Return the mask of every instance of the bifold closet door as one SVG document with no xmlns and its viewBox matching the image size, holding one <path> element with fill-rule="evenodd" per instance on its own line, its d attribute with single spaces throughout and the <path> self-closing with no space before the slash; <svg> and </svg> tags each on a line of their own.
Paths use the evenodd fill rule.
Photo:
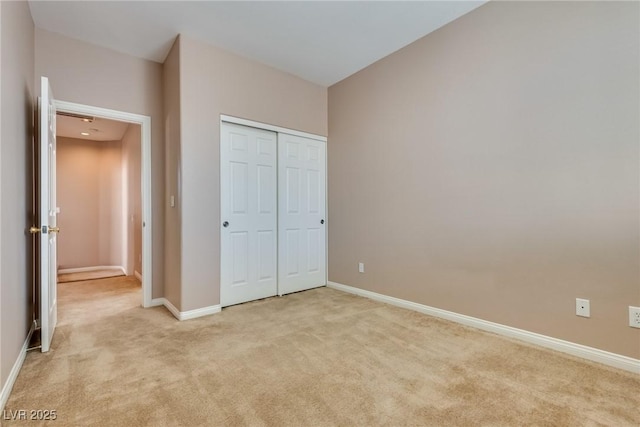
<svg viewBox="0 0 640 427">
<path fill-rule="evenodd" d="M 276 295 L 277 291 L 277 133 L 223 122 L 221 126 L 221 275 L 221 306 L 227 306 Z"/>
<path fill-rule="evenodd" d="M 325 232 L 326 198 L 326 143 L 317 140 L 279 133 L 278 138 L 278 164 L 279 186 L 278 204 L 279 208 L 278 233 L 279 237 L 278 266 L 278 291 L 280 295 L 326 285 L 326 236 Z"/>
</svg>

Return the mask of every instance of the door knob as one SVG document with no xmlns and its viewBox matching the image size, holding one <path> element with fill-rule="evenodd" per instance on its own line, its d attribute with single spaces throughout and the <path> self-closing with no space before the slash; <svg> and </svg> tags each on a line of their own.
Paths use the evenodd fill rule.
<svg viewBox="0 0 640 427">
<path fill-rule="evenodd" d="M 228 221 L 224 221 L 222 225 L 223 225 L 223 227 L 227 228 L 229 226 L 229 222 Z"/>
<path fill-rule="evenodd" d="M 60 229 L 59 227 L 49 227 L 48 229 L 49 233 L 59 233 Z"/>
<path fill-rule="evenodd" d="M 41 230 L 40 228 L 35 226 L 31 226 L 29 230 L 30 233 L 32 234 L 36 234 L 40 232 Z"/>
<path fill-rule="evenodd" d="M 323 219 L 321 219 L 320 222 L 322 224 L 324 224 L 325 220 Z"/>
</svg>

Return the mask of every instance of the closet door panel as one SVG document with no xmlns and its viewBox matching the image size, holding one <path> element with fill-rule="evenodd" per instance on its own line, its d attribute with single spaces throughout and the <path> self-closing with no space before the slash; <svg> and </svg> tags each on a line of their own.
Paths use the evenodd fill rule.
<svg viewBox="0 0 640 427">
<path fill-rule="evenodd" d="M 279 133 L 278 138 L 279 150 L 279 214 L 278 227 L 280 239 L 279 250 L 279 279 L 278 291 L 280 295 L 326 285 L 326 235 L 325 231 L 326 199 L 326 143 L 317 140 Z"/>
<path fill-rule="evenodd" d="M 221 305 L 226 306 L 276 295 L 277 291 L 277 138 L 276 133 L 248 127 L 226 123 L 221 124 L 221 161 L 220 165 L 221 183 Z"/>
</svg>

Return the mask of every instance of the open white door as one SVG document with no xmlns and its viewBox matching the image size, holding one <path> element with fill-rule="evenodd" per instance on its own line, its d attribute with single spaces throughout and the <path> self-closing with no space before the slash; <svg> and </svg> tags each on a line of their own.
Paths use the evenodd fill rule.
<svg viewBox="0 0 640 427">
<path fill-rule="evenodd" d="M 49 351 L 57 319 L 57 264 L 56 253 L 58 229 L 56 219 L 57 214 L 56 197 L 56 114 L 52 92 L 47 77 L 41 77 L 41 95 L 39 105 L 39 171 L 40 177 L 39 188 L 40 254 L 40 309 L 41 349 L 43 353 Z"/>
</svg>

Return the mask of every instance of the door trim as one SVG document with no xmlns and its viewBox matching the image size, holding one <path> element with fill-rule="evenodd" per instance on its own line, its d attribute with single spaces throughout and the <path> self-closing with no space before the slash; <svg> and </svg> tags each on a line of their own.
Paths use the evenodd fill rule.
<svg viewBox="0 0 640 427">
<path fill-rule="evenodd" d="M 58 112 L 63 112 L 90 115 L 91 116 L 137 124 L 141 126 L 141 151 L 142 211 L 143 228 L 142 249 L 143 254 L 142 265 L 143 274 L 142 281 L 142 306 L 146 308 L 152 306 L 152 275 L 153 271 L 152 264 L 152 223 L 152 196 L 151 155 L 151 118 L 148 116 L 70 102 L 55 100 L 54 104 Z"/>
<path fill-rule="evenodd" d="M 329 284 L 329 237 L 328 232 L 330 224 L 329 218 L 328 195 L 328 138 L 325 136 L 304 132 L 269 124 L 247 119 L 221 114 L 219 123 L 220 127 L 218 136 L 219 138 L 219 150 L 222 150 L 221 138 L 222 132 L 221 126 L 223 122 L 247 126 L 275 132 L 279 134 L 284 133 L 291 135 L 317 140 L 325 143 L 325 219 L 326 223 L 325 230 L 325 283 Z M 219 301 L 222 281 L 222 268 L 220 268 L 220 272 Z M 219 251 L 220 249 L 220 260 L 222 256 L 222 238 L 220 238 Z M 219 202 L 219 217 L 222 217 L 221 204 Z M 278 285 L 278 296 L 282 296 L 279 284 Z M 219 193 L 222 197 L 222 189 L 220 186 Z M 222 182 L 221 175 L 218 182 Z M 220 163 L 218 167 L 220 172 Z"/>
<path fill-rule="evenodd" d="M 220 122 L 224 122 L 246 126 L 279 133 L 285 133 L 291 135 L 327 142 L 327 137 L 290 129 L 274 125 L 272 125 L 255 121 L 226 115 L 220 115 Z"/>
</svg>

